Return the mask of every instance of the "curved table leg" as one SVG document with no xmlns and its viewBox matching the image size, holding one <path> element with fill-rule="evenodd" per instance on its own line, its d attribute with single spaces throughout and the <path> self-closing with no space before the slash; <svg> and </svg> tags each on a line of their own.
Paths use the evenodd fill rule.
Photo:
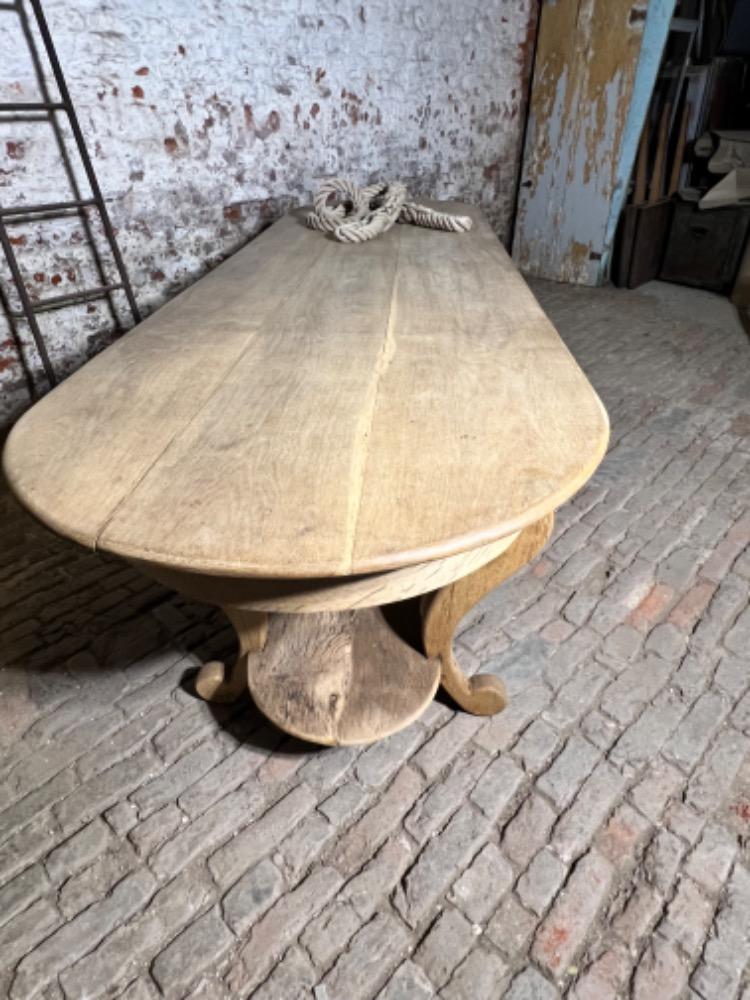
<svg viewBox="0 0 750 1000">
<path fill-rule="evenodd" d="M 207 701 L 219 703 L 228 703 L 236 700 L 248 691 L 248 671 L 250 654 L 260 651 L 265 645 L 268 626 L 268 615 L 265 613 L 224 606 L 223 610 L 233 625 L 239 640 L 239 650 L 234 664 L 228 671 L 221 661 L 209 661 L 202 666 L 196 679 L 195 688 L 200 697 Z"/>
<path fill-rule="evenodd" d="M 422 607 L 424 647 L 427 657 L 439 657 L 441 664 L 441 683 L 461 708 L 474 714 L 490 715 L 500 711 L 506 706 L 507 700 L 504 686 L 498 678 L 488 674 L 479 674 L 468 678 L 459 667 L 452 650 L 452 643 L 455 629 L 468 611 L 492 590 L 535 557 L 549 539 L 555 516 L 551 513 L 521 531 L 512 545 L 494 560 L 472 573 L 424 597 Z"/>
</svg>

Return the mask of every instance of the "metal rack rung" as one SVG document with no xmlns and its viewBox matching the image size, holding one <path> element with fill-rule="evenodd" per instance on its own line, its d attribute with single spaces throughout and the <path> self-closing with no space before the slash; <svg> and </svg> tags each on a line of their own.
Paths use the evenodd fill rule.
<svg viewBox="0 0 750 1000">
<path fill-rule="evenodd" d="M 80 304 L 106 295 L 113 291 L 124 289 L 124 285 L 120 282 L 93 289 L 51 297 L 31 303 L 31 308 L 34 313 L 46 312 L 70 304 Z M 15 318 L 26 318 L 24 310 L 11 310 L 9 314 Z"/>
<path fill-rule="evenodd" d="M 67 105 L 62 102 L 4 102 L 0 104 L 0 112 L 15 113 L 27 111 L 33 112 L 48 111 L 63 111 L 67 110 Z"/>
<path fill-rule="evenodd" d="M 0 216 L 11 221 L 18 221 L 14 216 L 20 216 L 24 217 L 47 212 L 70 210 L 92 205 L 96 205 L 96 199 L 92 198 L 82 199 L 71 200 L 64 202 L 56 202 L 34 205 L 23 205 L 15 207 L 0 209 Z"/>
<path fill-rule="evenodd" d="M 134 322 L 139 322 L 141 317 L 102 193 L 95 173 L 41 4 L 41 0 L 28 0 L 60 97 L 56 101 L 47 86 L 23 0 L 0 0 L 0 11 L 13 11 L 18 15 L 37 73 L 42 101 L 0 102 L 0 112 L 15 116 L 44 113 L 57 132 L 63 160 L 68 160 L 55 112 L 65 113 L 93 197 L 0 209 L 0 245 L 7 261 L 22 309 L 8 312 L 13 319 L 25 319 L 35 343 L 49 385 L 54 386 L 57 380 L 35 314 L 107 296 L 111 291 L 124 291 Z M 94 244 L 93 248 L 102 287 L 47 298 L 33 303 L 24 281 L 7 228 L 8 224 L 40 220 L 49 214 L 77 211 L 88 233 L 89 214 L 79 211 L 86 206 L 93 206 L 97 211 L 120 281 L 109 285 Z M 80 194 L 80 188 L 72 172 L 67 169 L 73 194 Z M 0 120 L 13 121 L 14 117 Z"/>
</svg>

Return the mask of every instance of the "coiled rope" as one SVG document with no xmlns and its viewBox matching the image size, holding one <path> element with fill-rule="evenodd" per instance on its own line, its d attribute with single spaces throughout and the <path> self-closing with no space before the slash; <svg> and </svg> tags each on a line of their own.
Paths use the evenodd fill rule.
<svg viewBox="0 0 750 1000">
<path fill-rule="evenodd" d="M 406 187 L 400 183 L 377 183 L 362 187 L 351 181 L 341 178 L 332 178 L 323 182 L 315 196 L 313 211 L 307 215 L 306 222 L 310 228 L 331 234 L 340 242 L 359 243 L 372 239 L 385 232 L 398 222 L 452 232 L 465 232 L 472 228 L 471 217 L 440 212 L 408 200 Z"/>
</svg>

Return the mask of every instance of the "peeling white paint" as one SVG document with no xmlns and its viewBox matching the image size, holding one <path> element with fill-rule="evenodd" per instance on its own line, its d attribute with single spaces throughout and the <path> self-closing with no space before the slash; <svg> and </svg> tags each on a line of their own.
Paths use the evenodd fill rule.
<svg viewBox="0 0 750 1000">
<path fill-rule="evenodd" d="M 553 7 L 546 3 L 542 17 L 522 175 L 513 256 L 523 270 L 536 276 L 591 285 L 599 283 L 611 203 L 622 181 L 617 171 L 643 28 L 642 18 L 633 18 L 630 0 L 585 0 L 562 0 Z"/>
</svg>

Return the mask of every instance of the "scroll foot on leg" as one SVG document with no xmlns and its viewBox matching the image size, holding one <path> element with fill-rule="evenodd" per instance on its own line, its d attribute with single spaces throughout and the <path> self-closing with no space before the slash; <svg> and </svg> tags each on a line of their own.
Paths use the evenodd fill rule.
<svg viewBox="0 0 750 1000">
<path fill-rule="evenodd" d="M 268 617 L 264 612 L 249 611 L 225 606 L 223 610 L 234 626 L 239 642 L 239 651 L 233 666 L 229 670 L 222 662 L 212 661 L 205 663 L 199 671 L 195 684 L 196 693 L 206 701 L 217 703 L 230 703 L 241 697 L 248 689 L 248 654 L 262 650 L 266 641 Z"/>
<path fill-rule="evenodd" d="M 466 711 L 480 715 L 491 715 L 505 708 L 507 701 L 504 685 L 498 678 L 488 674 L 480 674 L 469 677 L 459 667 L 452 650 L 453 637 L 457 626 L 466 613 L 493 589 L 534 558 L 549 539 L 555 516 L 551 513 L 522 530 L 512 544 L 499 556 L 473 573 L 446 586 L 425 597 L 423 604 L 423 640 L 427 657 L 439 657 L 441 664 L 441 682 L 453 699 Z"/>
</svg>

